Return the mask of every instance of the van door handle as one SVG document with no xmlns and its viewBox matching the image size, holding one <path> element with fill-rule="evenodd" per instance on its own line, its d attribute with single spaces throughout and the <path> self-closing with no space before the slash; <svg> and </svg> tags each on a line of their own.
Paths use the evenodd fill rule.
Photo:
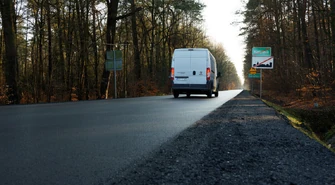
<svg viewBox="0 0 335 185">
<path fill-rule="evenodd" d="M 193 71 L 193 75 L 196 75 L 196 71 Z"/>
</svg>

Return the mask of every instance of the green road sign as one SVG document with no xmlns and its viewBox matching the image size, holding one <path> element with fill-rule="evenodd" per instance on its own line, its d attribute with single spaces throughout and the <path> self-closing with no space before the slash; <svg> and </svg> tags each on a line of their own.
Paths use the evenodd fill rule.
<svg viewBox="0 0 335 185">
<path fill-rule="evenodd" d="M 108 71 L 113 71 L 114 69 L 114 62 L 115 64 L 115 70 L 122 70 L 122 51 L 118 50 L 114 50 L 112 51 L 108 51 L 106 52 L 106 56 L 105 69 Z"/>
<path fill-rule="evenodd" d="M 117 60 L 115 61 L 122 60 L 122 51 L 120 50 L 113 50 L 111 51 L 107 51 L 106 55 L 107 60 L 115 60 L 113 59 Z M 114 55 L 115 53 L 115 57 L 114 59 Z"/>
<path fill-rule="evenodd" d="M 108 71 L 113 71 L 114 69 L 114 61 L 112 60 L 106 60 L 105 65 L 105 69 Z M 115 63 L 115 70 L 122 70 L 122 60 L 116 60 Z"/>
<path fill-rule="evenodd" d="M 260 79 L 260 73 L 255 73 L 257 74 L 250 74 L 249 73 L 248 78 L 253 78 Z"/>
<path fill-rule="evenodd" d="M 270 57 L 271 55 L 271 47 L 253 47 L 252 50 L 252 56 L 255 57 Z"/>
</svg>

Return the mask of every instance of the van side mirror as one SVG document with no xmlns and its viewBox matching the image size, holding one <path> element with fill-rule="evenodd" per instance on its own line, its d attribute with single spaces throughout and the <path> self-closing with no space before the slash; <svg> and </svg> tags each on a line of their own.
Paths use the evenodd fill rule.
<svg viewBox="0 0 335 185">
<path fill-rule="evenodd" d="M 218 72 L 217 77 L 218 78 L 222 77 L 221 76 L 221 72 Z"/>
</svg>

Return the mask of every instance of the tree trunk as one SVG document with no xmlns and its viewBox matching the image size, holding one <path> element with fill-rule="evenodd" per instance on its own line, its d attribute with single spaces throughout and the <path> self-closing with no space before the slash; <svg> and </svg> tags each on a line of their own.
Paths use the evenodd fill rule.
<svg viewBox="0 0 335 185">
<path fill-rule="evenodd" d="M 162 40 L 163 45 L 162 48 L 163 52 L 162 53 L 162 65 L 159 85 L 162 86 L 163 86 L 164 82 L 164 79 L 166 79 L 166 76 L 169 76 L 167 75 L 164 75 L 168 73 L 169 67 L 168 69 L 169 64 L 167 64 L 166 59 L 166 26 L 166 15 L 165 0 L 163 0 L 163 11 L 162 20 Z"/>
<path fill-rule="evenodd" d="M 316 6 L 317 6 L 315 1 L 313 1 L 312 4 L 312 16 L 314 17 L 313 19 L 315 42 L 316 58 L 315 56 L 316 61 L 315 65 L 318 71 L 320 68 L 320 59 L 321 55 L 319 39 L 320 35 L 319 37 L 318 25 L 318 21 L 316 20 L 322 20 L 317 18 L 319 17 L 316 14 Z"/>
<path fill-rule="evenodd" d="M 88 99 L 88 92 L 86 91 L 87 85 L 87 75 L 88 53 L 88 39 L 87 41 L 88 35 L 88 17 L 89 9 L 88 7 L 89 1 L 77 0 L 76 3 L 76 13 L 78 25 L 78 29 L 76 30 L 77 36 L 78 46 L 80 46 L 78 60 L 77 67 L 78 83 L 78 87 L 77 91 L 79 100 L 86 99 Z"/>
<path fill-rule="evenodd" d="M 152 21 L 151 19 L 152 24 L 151 37 L 151 46 L 150 55 L 149 66 L 149 70 L 150 78 L 154 79 L 153 70 L 154 53 L 155 45 L 155 31 L 156 27 L 155 24 L 156 26 L 155 20 L 156 22 L 155 17 L 155 0 L 152 0 L 152 8 L 151 12 L 152 18 L 151 16 Z"/>
<path fill-rule="evenodd" d="M 136 20 L 136 15 L 135 10 L 136 12 L 136 6 L 134 0 L 130 0 L 131 6 L 131 11 L 134 12 L 134 13 L 131 18 L 132 35 L 133 41 L 134 56 L 135 80 L 136 78 L 139 82 L 141 79 L 141 67 L 140 54 L 138 40 L 138 36 Z"/>
<path fill-rule="evenodd" d="M 68 30 L 67 33 L 66 52 L 67 70 L 67 75 L 66 73 L 67 78 L 66 82 L 67 88 L 68 98 L 70 102 L 72 99 L 72 95 L 73 77 L 73 72 L 72 68 L 71 61 L 73 54 L 73 41 L 74 27 L 72 26 L 75 21 L 75 17 L 73 16 L 72 16 L 74 12 L 72 6 L 72 4 L 71 1 L 68 7 L 68 11 L 67 30 Z"/>
<path fill-rule="evenodd" d="M 87 40 L 83 40 L 85 48 L 84 49 L 84 61 L 85 59 L 84 68 L 84 81 L 85 95 L 85 99 L 88 100 L 89 98 L 89 90 L 88 73 L 88 65 L 90 65 L 89 58 L 89 47 L 88 40 L 86 39 Z M 90 6 L 90 1 L 86 1 L 86 10 L 84 28 L 84 38 L 90 38 L 89 37 L 89 13 L 90 9 L 89 4 Z"/>
<path fill-rule="evenodd" d="M 93 44 L 94 62 L 94 67 L 95 85 L 95 94 L 96 98 L 100 97 L 101 95 L 98 89 L 98 68 L 99 64 L 98 57 L 97 40 L 96 29 L 96 14 L 97 12 L 95 8 L 95 0 L 92 0 L 92 7 L 93 25 L 93 33 L 92 40 Z"/>
<path fill-rule="evenodd" d="M 52 76 L 53 64 L 52 47 L 52 39 L 51 22 L 50 6 L 49 2 L 48 4 L 46 4 L 47 17 L 48 41 L 48 79 L 47 96 L 47 102 L 51 103 L 51 98 L 53 90 L 52 89 Z"/>
<path fill-rule="evenodd" d="M 17 69 L 18 65 L 16 45 L 15 30 L 15 11 L 13 1 L 5 0 L 1 0 L 0 3 L 0 8 L 2 20 L 2 25 L 4 34 L 5 48 L 5 73 L 7 93 L 8 100 L 8 104 L 19 104 L 20 100 L 17 83 L 18 78 Z"/>
<path fill-rule="evenodd" d="M 333 51 L 332 56 L 332 69 L 334 79 L 335 77 L 335 71 L 334 69 L 335 65 L 334 67 L 335 59 L 335 48 L 334 50 L 335 46 L 335 2 L 334 0 L 330 0 L 331 12 L 331 22 L 332 38 L 332 53 Z"/>
<path fill-rule="evenodd" d="M 43 9 L 44 0 L 42 0 L 40 3 L 40 11 L 38 28 L 39 35 L 38 38 L 38 61 L 37 65 L 38 71 L 36 75 L 37 75 L 37 100 L 38 102 L 42 100 L 42 96 L 45 89 L 44 76 L 44 68 L 43 53 L 44 35 L 44 12 L 44 7 Z"/>
<path fill-rule="evenodd" d="M 301 23 L 301 28 L 303 40 L 304 49 L 305 53 L 305 59 L 307 67 L 310 69 L 314 68 L 313 65 L 312 60 L 313 60 L 311 47 L 310 46 L 309 39 L 307 31 L 306 15 L 306 11 L 307 1 L 305 0 L 300 0 L 298 1 L 299 9 L 298 7 L 299 12 L 299 16 Z"/>
<path fill-rule="evenodd" d="M 113 45 L 115 44 L 116 22 L 117 12 L 118 8 L 119 0 L 107 0 L 107 6 L 108 10 L 107 17 L 107 22 L 106 41 L 106 50 L 108 51 L 113 49 Z M 105 66 L 104 64 L 104 69 L 102 77 L 102 81 L 100 85 L 100 92 L 105 94 L 105 98 L 107 99 L 108 97 L 108 92 L 111 74 L 110 72 L 106 70 Z"/>
<path fill-rule="evenodd" d="M 63 44 L 63 39 L 61 19 L 61 12 L 60 7 L 61 9 L 61 5 L 59 1 L 60 0 L 56 0 L 57 8 L 57 25 L 58 23 L 57 31 L 58 37 L 59 61 L 58 61 L 59 63 L 58 68 L 59 72 L 58 73 L 60 77 L 58 78 L 61 82 L 62 86 L 63 86 L 61 91 L 62 95 L 62 100 L 63 98 L 64 89 L 67 87 L 64 87 L 66 83 L 65 80 L 65 62 Z"/>
</svg>

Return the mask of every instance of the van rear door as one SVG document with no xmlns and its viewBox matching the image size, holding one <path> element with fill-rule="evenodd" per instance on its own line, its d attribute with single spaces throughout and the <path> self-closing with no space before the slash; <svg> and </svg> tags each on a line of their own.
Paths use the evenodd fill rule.
<svg viewBox="0 0 335 185">
<path fill-rule="evenodd" d="M 189 85 L 189 78 L 191 73 L 190 72 L 190 62 L 191 54 L 189 50 L 176 50 L 174 53 L 174 66 L 175 74 L 174 83 L 176 84 L 180 84 Z"/>
<path fill-rule="evenodd" d="M 208 51 L 206 50 L 195 50 L 191 51 L 191 57 L 190 66 L 191 71 L 190 80 L 190 84 L 206 84 L 206 71 L 208 60 Z"/>
</svg>

